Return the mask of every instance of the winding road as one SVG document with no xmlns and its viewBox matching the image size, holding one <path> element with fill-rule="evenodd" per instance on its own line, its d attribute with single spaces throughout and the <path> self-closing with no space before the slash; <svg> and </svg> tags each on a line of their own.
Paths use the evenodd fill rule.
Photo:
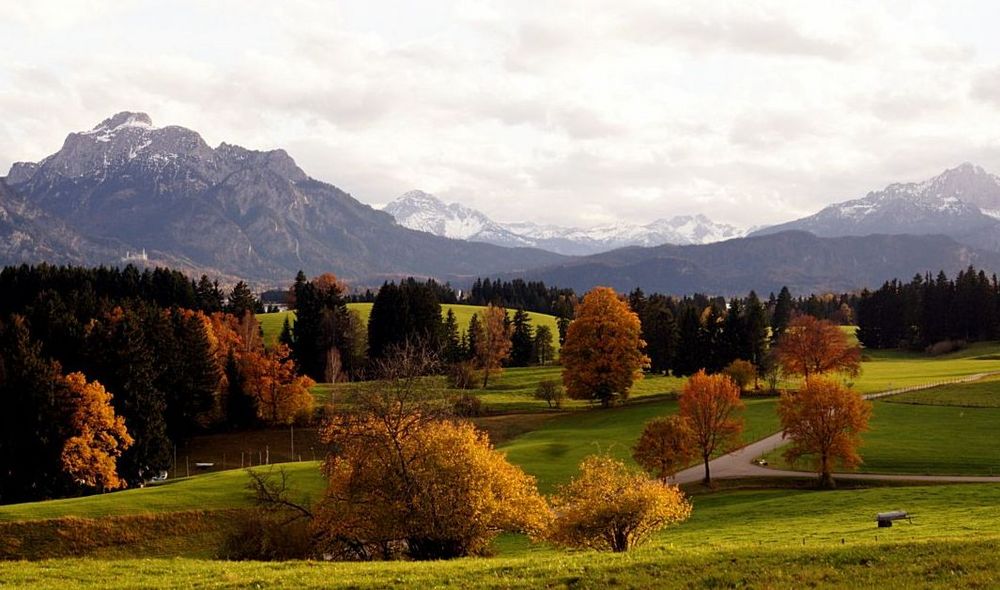
<svg viewBox="0 0 1000 590">
<path fill-rule="evenodd" d="M 811 472 L 773 469 L 754 464 L 753 461 L 786 444 L 786 440 L 783 432 L 779 432 L 710 461 L 709 465 L 712 479 L 809 477 L 816 475 Z M 833 473 L 834 479 L 924 482 L 977 483 L 1000 483 L 1000 476 L 957 476 L 857 473 Z M 1000 372 L 987 372 L 947 381 L 937 382 L 865 395 L 864 399 L 876 399 L 906 392 L 932 388 L 947 384 L 973 382 L 991 376 L 1000 375 Z M 704 465 L 700 463 L 677 473 L 671 481 L 674 485 L 700 482 L 704 476 Z"/>
</svg>

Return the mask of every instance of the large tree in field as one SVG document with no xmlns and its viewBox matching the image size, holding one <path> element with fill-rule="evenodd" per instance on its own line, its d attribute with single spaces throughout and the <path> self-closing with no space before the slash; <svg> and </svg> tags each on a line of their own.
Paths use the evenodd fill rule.
<svg viewBox="0 0 1000 590">
<path fill-rule="evenodd" d="M 705 471 L 704 484 L 711 485 L 711 477 L 709 463 L 713 454 L 717 451 L 727 451 L 737 444 L 743 428 L 743 420 L 733 415 L 743 409 L 739 387 L 727 376 L 722 374 L 708 375 L 702 370 L 692 376 L 687 382 L 679 399 L 680 415 L 687 420 L 694 434 L 695 447 L 703 459 Z"/>
<path fill-rule="evenodd" d="M 597 287 L 587 294 L 577 309 L 575 319 L 569 326 L 565 343 L 560 353 L 563 369 L 562 376 L 569 398 L 600 401 L 607 408 L 616 399 L 626 399 L 634 382 L 642 377 L 642 370 L 650 361 L 643 353 L 645 343 L 640 337 L 641 328 L 639 318 L 617 295 L 613 289 L 605 287 Z"/>
<path fill-rule="evenodd" d="M 834 486 L 832 473 L 835 462 L 846 468 L 856 467 L 862 461 L 857 452 L 860 443 L 860 433 L 866 431 L 871 413 L 871 403 L 863 399 L 856 393 L 827 377 L 813 376 L 808 379 L 799 391 L 783 393 L 779 401 L 778 412 L 786 437 L 791 439 L 792 444 L 784 454 L 787 459 L 793 462 L 805 456 L 811 456 L 818 473 L 820 486 L 829 488 Z"/>
<path fill-rule="evenodd" d="M 475 356 L 477 364 L 483 373 L 483 389 L 487 387 L 491 373 L 501 371 L 501 363 L 509 356 L 511 348 L 510 331 L 508 327 L 506 311 L 501 307 L 490 305 L 483 310 L 483 319 L 478 325 L 478 330 L 474 337 L 475 341 Z M 470 340 L 473 340 L 472 326 L 470 322 Z"/>
<path fill-rule="evenodd" d="M 857 375 L 860 371 L 861 354 L 859 346 L 850 342 L 847 335 L 838 326 L 827 320 L 821 320 L 809 315 L 802 315 L 793 319 L 778 339 L 775 349 L 775 355 L 784 372 L 789 375 L 801 375 L 807 379 L 813 375 L 835 372 Z"/>
</svg>

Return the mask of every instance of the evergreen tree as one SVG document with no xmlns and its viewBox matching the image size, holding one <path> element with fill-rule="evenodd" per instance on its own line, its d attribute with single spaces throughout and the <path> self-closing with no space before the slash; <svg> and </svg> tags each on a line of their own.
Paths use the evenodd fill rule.
<svg viewBox="0 0 1000 590">
<path fill-rule="evenodd" d="M 516 367 L 522 367 L 530 365 L 533 360 L 534 339 L 530 316 L 522 309 L 517 309 L 513 316 L 511 338 L 510 365 Z"/>
<path fill-rule="evenodd" d="M 195 295 L 197 303 L 197 308 L 206 313 L 211 313 L 223 310 L 224 304 L 224 295 L 219 286 L 218 281 L 211 281 L 208 276 L 203 274 L 200 278 L 195 288 Z"/>
<path fill-rule="evenodd" d="M 646 343 L 646 353 L 650 360 L 650 370 L 656 373 L 664 373 L 669 371 L 672 367 L 678 344 L 678 327 L 671 308 L 669 299 L 661 295 L 653 294 L 645 301 L 638 312 L 642 326 L 642 338 Z"/>
<path fill-rule="evenodd" d="M 256 298 L 245 282 L 239 281 L 234 287 L 229 295 L 225 310 L 229 313 L 237 317 L 241 317 L 246 313 L 257 313 L 260 305 Z"/>
<path fill-rule="evenodd" d="M 92 331 L 92 339 L 88 346 L 97 379 L 114 395 L 113 402 L 117 414 L 123 416 L 134 443 L 122 456 L 118 463 L 120 476 L 131 485 L 137 485 L 155 473 L 169 466 L 171 444 L 168 437 L 165 416 L 166 403 L 164 393 L 157 388 L 158 365 L 146 335 L 142 328 L 142 318 L 133 310 L 119 310 L 118 314 L 105 319 L 98 330 Z"/>
<path fill-rule="evenodd" d="M 772 332 L 772 339 L 776 339 L 784 330 L 787 326 L 791 319 L 793 308 L 793 300 L 787 287 L 783 286 L 776 301 L 772 314 L 771 324 Z"/>
<path fill-rule="evenodd" d="M 446 363 L 451 364 L 457 363 L 463 360 L 465 353 L 460 337 L 458 324 L 453 309 L 449 306 L 443 325 L 444 346 L 443 353 L 443 359 Z"/>
<path fill-rule="evenodd" d="M 482 326 L 478 316 L 475 312 L 470 319 L 466 334 L 466 342 L 467 360 L 471 360 L 475 358 L 477 350 L 479 346 L 479 340 L 482 333 Z"/>
<path fill-rule="evenodd" d="M 693 305 L 686 305 L 681 313 L 679 325 L 679 344 L 673 365 L 673 372 L 675 376 L 687 376 L 695 374 L 706 366 L 706 352 L 703 345 L 703 332 L 698 311 Z"/>
</svg>

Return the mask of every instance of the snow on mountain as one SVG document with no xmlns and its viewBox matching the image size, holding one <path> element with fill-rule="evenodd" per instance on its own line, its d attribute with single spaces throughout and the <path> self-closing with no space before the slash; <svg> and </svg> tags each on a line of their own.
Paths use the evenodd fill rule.
<svg viewBox="0 0 1000 590">
<path fill-rule="evenodd" d="M 709 243 L 742 236 L 744 232 L 732 226 L 715 223 L 703 215 L 679 216 L 669 219 L 659 219 L 644 225 L 623 222 L 584 228 L 522 222 L 499 223 L 480 212 L 456 203 L 447 204 L 432 195 L 419 191 L 410 191 L 386 206 L 382 209 L 394 216 L 402 226 L 447 237 L 492 243 L 507 246 L 532 246 L 567 255 L 586 255 L 628 246 L 653 246 L 667 243 L 684 245 Z"/>
<path fill-rule="evenodd" d="M 981 167 L 966 163 L 930 179 L 919 182 L 889 184 L 884 190 L 869 192 L 865 197 L 830 205 L 814 215 L 755 231 L 752 235 L 771 234 L 787 230 L 804 230 L 821 237 L 857 236 L 875 234 L 945 234 L 967 244 L 995 250 L 1000 242 L 1000 178 L 985 171 Z"/>
<path fill-rule="evenodd" d="M 508 230 L 479 211 L 455 203 L 447 204 L 431 194 L 418 190 L 414 190 L 406 193 L 385 206 L 382 210 L 393 216 L 399 224 L 412 229 L 450 238 L 491 243 L 506 246 L 532 246 L 531 241 Z"/>
</svg>

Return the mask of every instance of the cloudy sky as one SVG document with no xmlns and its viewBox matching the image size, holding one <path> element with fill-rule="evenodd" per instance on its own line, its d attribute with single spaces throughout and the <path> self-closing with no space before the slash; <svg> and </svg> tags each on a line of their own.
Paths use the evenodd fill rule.
<svg viewBox="0 0 1000 590">
<path fill-rule="evenodd" d="M 530 220 L 580 225 L 698 213 L 742 226 L 784 221 L 896 181 L 921 180 L 966 160 L 1000 173 L 1000 10 L 995 2 L 639 2 L 630 0 L 428 1 L 219 0 L 192 2 L 0 0 L 0 171 L 19 160 L 37 160 L 58 149 L 68 131 L 88 129 L 118 110 L 142 110 L 159 125 L 178 124 L 198 130 L 212 146 L 224 141 L 260 149 L 285 147 L 310 175 L 338 185 L 366 203 L 383 203 L 414 187 L 478 208 L 501 220 Z"/>
</svg>

